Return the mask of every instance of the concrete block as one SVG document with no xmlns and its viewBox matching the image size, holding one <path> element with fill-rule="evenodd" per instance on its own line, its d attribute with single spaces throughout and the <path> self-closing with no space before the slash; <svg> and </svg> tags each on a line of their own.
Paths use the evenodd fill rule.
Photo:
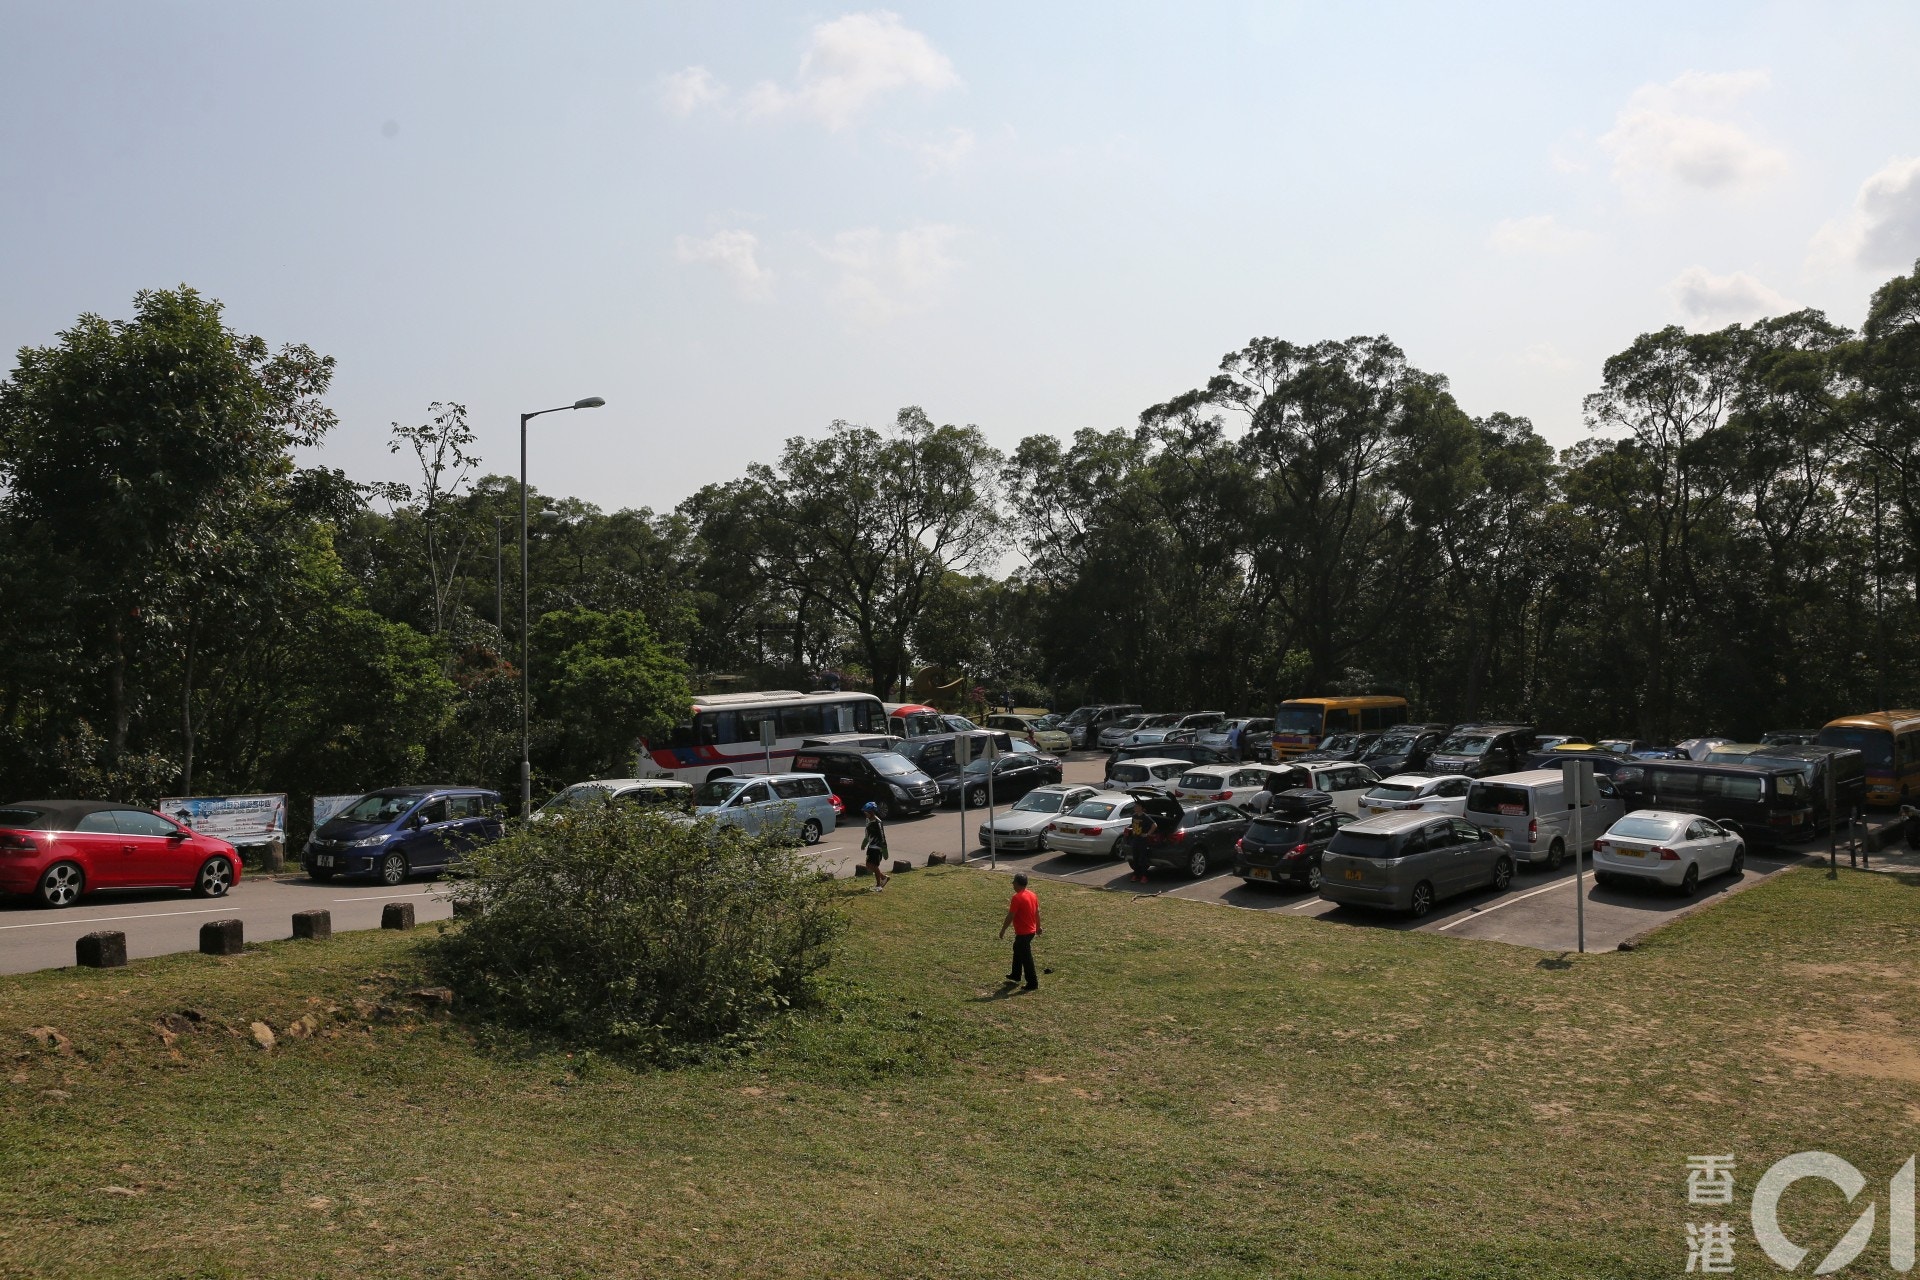
<svg viewBox="0 0 1920 1280">
<path fill-rule="evenodd" d="M 412 930 L 415 926 L 415 916 L 414 903 L 387 903 L 382 910 L 381 929 L 402 930 Z"/>
<path fill-rule="evenodd" d="M 124 967 L 127 963 L 127 945 L 125 932 L 120 931 L 97 931 L 82 936 L 76 940 L 76 964 L 85 967 L 101 968 Z"/>
<path fill-rule="evenodd" d="M 202 953 L 210 955 L 238 955 L 244 950 L 244 922 L 236 918 L 208 922 L 202 925 L 199 937 L 199 948 Z"/>
<path fill-rule="evenodd" d="M 310 909 L 294 913 L 292 917 L 292 933 L 294 938 L 317 941 L 331 939 L 331 924 L 330 911 L 323 909 Z"/>
</svg>

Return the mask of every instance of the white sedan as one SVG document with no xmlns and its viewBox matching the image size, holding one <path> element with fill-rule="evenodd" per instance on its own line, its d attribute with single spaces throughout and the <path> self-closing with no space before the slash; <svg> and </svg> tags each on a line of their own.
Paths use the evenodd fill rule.
<svg viewBox="0 0 1920 1280">
<path fill-rule="evenodd" d="M 1279 790 L 1276 780 L 1288 779 L 1291 770 L 1256 764 L 1191 765 L 1179 777 L 1173 793 L 1183 801 L 1221 801 L 1245 808 L 1256 793 L 1265 790 Z"/>
<path fill-rule="evenodd" d="M 1404 810 L 1415 810 L 1462 816 L 1471 780 L 1463 775 L 1414 773 L 1406 773 L 1390 776 L 1369 789 L 1360 797 L 1359 807 L 1366 816 Z"/>
<path fill-rule="evenodd" d="M 1189 761 L 1172 758 L 1145 757 L 1126 760 L 1109 766 L 1103 784 L 1107 790 L 1122 791 L 1135 787 L 1150 786 L 1172 790 L 1181 776 L 1195 766 Z"/>
<path fill-rule="evenodd" d="M 1049 823 L 1044 834 L 1045 847 L 1058 853 L 1115 857 L 1118 842 L 1133 819 L 1135 802 L 1131 796 L 1116 792 L 1100 792 L 1082 801 L 1067 814 Z"/>
<path fill-rule="evenodd" d="M 1616 821 L 1593 846 L 1593 866 L 1596 881 L 1602 885 L 1630 881 L 1660 884 L 1691 897 L 1703 877 L 1729 872 L 1737 876 L 1744 868 L 1745 846 L 1741 836 L 1706 818 L 1680 812 L 1643 809 L 1632 811 Z"/>
</svg>

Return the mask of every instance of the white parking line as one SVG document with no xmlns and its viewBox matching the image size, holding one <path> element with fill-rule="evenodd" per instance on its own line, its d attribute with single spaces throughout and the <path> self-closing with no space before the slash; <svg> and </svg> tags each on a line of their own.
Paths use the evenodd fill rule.
<svg viewBox="0 0 1920 1280">
<path fill-rule="evenodd" d="M 418 892 L 403 892 L 333 899 L 332 902 L 346 902 L 369 901 L 408 897 L 422 897 L 431 896 L 432 890 L 423 890 Z"/>
<path fill-rule="evenodd" d="M 189 915 L 230 913 L 236 909 L 230 906 L 212 908 L 110 916 L 86 916 L 64 915 L 58 919 L 0 926 L 5 930 L 79 923 L 84 924 Z"/>
<path fill-rule="evenodd" d="M 1300 903 L 1291 905 L 1288 909 L 1299 910 L 1312 906 L 1325 904 L 1326 900 L 1316 896 L 1308 899 Z"/>
<path fill-rule="evenodd" d="M 1571 885 L 1576 882 L 1570 878 L 1563 881 L 1557 881 L 1520 895 L 1500 901 L 1484 908 L 1477 909 L 1459 919 L 1437 927 L 1436 931 L 1446 931 L 1491 912 L 1557 888 L 1563 883 Z"/>
</svg>

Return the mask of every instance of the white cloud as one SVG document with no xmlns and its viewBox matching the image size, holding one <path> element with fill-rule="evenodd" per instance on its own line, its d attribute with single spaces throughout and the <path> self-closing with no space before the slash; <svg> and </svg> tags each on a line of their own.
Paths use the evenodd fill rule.
<svg viewBox="0 0 1920 1280">
<path fill-rule="evenodd" d="M 928 307 L 961 264 L 951 251 L 961 229 L 948 224 L 928 224 L 889 234 L 872 227 L 839 232 L 830 244 L 816 247 L 821 256 L 841 272 L 832 290 L 833 301 L 845 314 L 862 323 L 877 324 Z"/>
<path fill-rule="evenodd" d="M 1543 341 L 1528 346 L 1521 354 L 1522 361 L 1529 365 L 1554 371 L 1564 371 L 1573 367 L 1575 362 L 1559 350 L 1553 343 Z"/>
<path fill-rule="evenodd" d="M 924 34 L 907 27 L 895 13 L 878 10 L 847 15 L 815 26 L 791 88 L 763 80 L 738 98 L 738 109 L 753 117 L 801 116 L 815 118 L 834 131 L 845 127 L 876 100 L 900 90 L 916 88 L 939 93 L 962 83 L 950 60 L 936 49 Z M 663 97 L 668 112 L 682 117 L 708 105 L 726 111 L 735 100 L 703 66 L 691 66 L 666 78 Z"/>
<path fill-rule="evenodd" d="M 706 238 L 696 239 L 683 235 L 676 238 L 676 255 L 681 262 L 713 265 L 730 279 L 741 296 L 753 300 L 771 297 L 774 273 L 758 261 L 759 242 L 754 234 L 745 230 L 722 230 Z"/>
<path fill-rule="evenodd" d="M 959 126 L 950 129 L 944 137 L 907 144 L 920 158 L 926 172 L 938 174 L 955 170 L 975 151 L 976 138 L 971 130 Z"/>
<path fill-rule="evenodd" d="M 1626 184 L 1651 176 L 1668 178 L 1690 187 L 1708 190 L 1734 189 L 1757 184 L 1780 174 L 1786 167 L 1785 153 L 1762 142 L 1723 117 L 1744 97 L 1769 85 L 1769 75 L 1763 70 L 1720 73 L 1688 71 L 1664 85 L 1645 85 L 1634 91 L 1611 128 L 1598 142 L 1613 158 L 1615 180 Z"/>
<path fill-rule="evenodd" d="M 1796 305 L 1751 274 L 1740 271 L 1717 277 L 1699 265 L 1687 269 L 1668 284 L 1667 290 L 1677 311 L 1690 328 L 1713 329 L 1736 323 L 1745 323 L 1794 310 Z"/>
<path fill-rule="evenodd" d="M 670 114 L 684 118 L 704 106 L 718 104 L 726 98 L 727 90 L 706 67 L 696 65 L 688 67 L 665 78 L 662 84 L 662 100 Z"/>
<path fill-rule="evenodd" d="M 1837 263 L 1867 268 L 1907 268 L 1920 254 L 1920 156 L 1893 159 L 1865 180 L 1857 192 L 1852 212 L 1825 225 L 1814 238 L 1813 258 L 1826 266 Z"/>
<path fill-rule="evenodd" d="M 1503 219 L 1495 225 L 1489 235 L 1489 244 L 1494 248 L 1508 253 L 1546 255 L 1568 252 L 1591 242 L 1591 232 L 1561 225 L 1553 215 L 1535 215 L 1525 217 Z"/>
</svg>

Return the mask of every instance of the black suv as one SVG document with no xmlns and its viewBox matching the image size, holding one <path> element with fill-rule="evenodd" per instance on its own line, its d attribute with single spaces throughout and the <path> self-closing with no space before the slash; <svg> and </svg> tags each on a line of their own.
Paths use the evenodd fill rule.
<svg viewBox="0 0 1920 1280">
<path fill-rule="evenodd" d="M 1450 735 L 1431 754 L 1426 764 L 1427 772 L 1462 774 L 1472 777 L 1494 776 L 1522 770 L 1533 752 L 1535 731 L 1531 727 L 1508 724 L 1463 724 L 1455 727 Z"/>
<path fill-rule="evenodd" d="M 882 818 L 926 814 L 940 807 L 941 794 L 935 781 L 903 755 L 892 751 L 865 751 L 841 747 L 811 749 L 804 747 L 796 751 L 791 768 L 795 772 L 825 775 L 830 790 L 845 803 L 849 824 L 868 802 L 876 804 Z"/>
<path fill-rule="evenodd" d="M 1277 793 L 1267 813 L 1256 815 L 1235 847 L 1234 873 L 1249 884 L 1290 883 L 1314 892 L 1321 887 L 1321 857 L 1337 830 L 1355 819 L 1332 809 L 1332 797 L 1324 792 L 1303 789 Z"/>
<path fill-rule="evenodd" d="M 1451 726 L 1443 723 L 1399 724 L 1385 730 L 1361 755 L 1358 762 L 1367 765 L 1383 778 L 1399 773 L 1420 771 L 1424 769 L 1431 754 L 1447 736 Z"/>
</svg>

